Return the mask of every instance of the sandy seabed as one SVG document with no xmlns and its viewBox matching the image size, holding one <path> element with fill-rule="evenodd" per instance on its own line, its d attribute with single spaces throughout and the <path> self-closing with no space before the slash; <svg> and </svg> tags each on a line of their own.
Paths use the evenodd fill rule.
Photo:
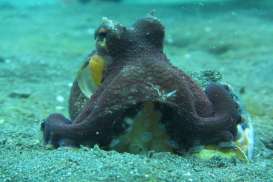
<svg viewBox="0 0 273 182">
<path fill-rule="evenodd" d="M 271 7 L 241 6 L 230 4 L 220 5 L 214 4 L 200 5 L 154 6 L 93 3 L 85 6 L 75 5 L 17 8 L 12 6 L 0 6 L 0 136 L 0 181 L 142 181 L 152 182 L 161 181 L 255 181 L 268 182 L 273 180 L 273 43 L 273 12 Z M 248 162 L 243 162 L 237 159 L 227 159 L 216 157 L 209 160 L 203 160 L 190 156 L 180 156 L 167 153 L 150 153 L 146 155 L 120 154 L 114 151 L 104 151 L 98 148 L 62 148 L 55 150 L 45 147 L 41 142 L 40 122 L 49 114 L 53 112 L 59 112 L 67 115 L 67 101 L 71 84 L 77 71 L 87 55 L 94 47 L 93 32 L 100 23 L 101 18 L 105 16 L 118 21 L 126 25 L 133 23 L 137 18 L 145 16 L 151 9 L 157 9 L 156 14 L 166 26 L 165 52 L 174 64 L 188 73 L 196 73 L 206 70 L 215 70 L 221 73 L 224 81 L 230 84 L 240 95 L 241 99 L 252 118 L 255 131 L 255 149 L 253 159 Z"/>
</svg>

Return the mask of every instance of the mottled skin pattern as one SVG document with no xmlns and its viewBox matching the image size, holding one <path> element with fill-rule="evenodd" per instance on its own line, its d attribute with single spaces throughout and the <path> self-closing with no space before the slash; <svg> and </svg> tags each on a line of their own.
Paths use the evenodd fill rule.
<svg viewBox="0 0 273 182">
<path fill-rule="evenodd" d="M 181 150 L 192 146 L 197 143 L 200 144 L 216 144 L 220 142 L 235 140 L 236 136 L 236 126 L 240 121 L 240 114 L 237 105 L 233 99 L 226 86 L 215 83 L 211 83 L 204 92 L 189 76 L 182 71 L 172 65 L 166 56 L 163 51 L 163 44 L 165 31 L 163 26 L 155 17 L 148 17 L 139 20 L 130 28 L 117 24 L 113 25 L 108 22 L 103 23 L 96 31 L 97 48 L 96 53 L 102 56 L 106 56 L 110 59 L 103 76 L 102 84 L 88 100 L 82 109 L 77 108 L 75 102 L 80 100 L 82 96 L 75 80 L 70 100 L 70 113 L 72 117 L 72 122 L 59 114 L 51 114 L 42 124 L 42 129 L 44 136 L 44 140 L 46 144 L 51 144 L 56 147 L 67 145 L 78 146 L 82 144 L 87 144 L 91 146 L 97 144 L 106 149 L 113 138 L 122 134 L 125 130 L 120 126 L 125 116 L 135 113 L 144 102 L 153 102 L 163 115 L 162 121 L 165 124 L 167 132 L 171 139 L 177 142 Z M 106 48 L 99 45 L 101 41 L 106 41 Z"/>
</svg>

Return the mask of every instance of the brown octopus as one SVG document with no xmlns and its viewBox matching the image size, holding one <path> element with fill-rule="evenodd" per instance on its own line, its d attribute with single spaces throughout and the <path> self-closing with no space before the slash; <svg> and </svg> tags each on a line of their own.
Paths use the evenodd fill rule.
<svg viewBox="0 0 273 182">
<path fill-rule="evenodd" d="M 85 145 L 92 146 L 96 144 L 103 148 L 136 153 L 146 150 L 181 152 L 197 145 L 216 144 L 235 140 L 237 133 L 236 125 L 241 121 L 240 110 L 238 105 L 233 98 L 227 86 L 217 83 L 210 83 L 204 91 L 185 73 L 171 64 L 163 51 L 164 36 L 165 32 L 164 27 L 156 17 L 149 16 L 138 20 L 132 27 L 126 27 L 106 19 L 95 32 L 96 50 L 90 55 L 99 57 L 105 62 L 100 77 L 97 87 L 89 98 L 83 94 L 76 79 L 71 91 L 69 111 L 71 120 L 67 119 L 62 114 L 51 114 L 41 125 L 45 143 L 51 144 L 55 147 L 64 146 L 76 146 Z"/>
</svg>

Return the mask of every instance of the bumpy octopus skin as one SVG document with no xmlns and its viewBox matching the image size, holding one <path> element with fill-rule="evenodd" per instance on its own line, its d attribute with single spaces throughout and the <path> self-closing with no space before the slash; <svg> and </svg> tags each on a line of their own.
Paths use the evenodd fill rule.
<svg viewBox="0 0 273 182">
<path fill-rule="evenodd" d="M 76 80 L 71 90 L 70 107 L 70 115 L 72 120 L 66 119 L 62 114 L 52 114 L 42 123 L 41 127 L 46 145 L 51 143 L 54 147 L 65 146 L 72 146 L 87 145 L 92 146 L 95 144 L 107 149 L 113 139 L 123 134 L 126 130 L 123 125 L 124 119 L 130 115 L 134 116 L 144 103 L 153 103 L 156 110 L 160 111 L 162 115 L 161 119 L 164 124 L 167 133 L 170 138 L 178 144 L 177 150 L 191 147 L 197 143 L 204 144 L 215 144 L 222 142 L 235 140 L 237 133 L 236 125 L 240 122 L 240 114 L 237 103 L 233 99 L 233 98 L 227 86 L 216 83 L 210 83 L 204 91 L 188 76 L 184 72 L 172 65 L 166 56 L 163 51 L 163 46 L 165 30 L 159 20 L 154 17 L 147 17 L 139 20 L 131 27 L 128 28 L 119 24 L 115 24 L 106 21 L 99 26 L 95 34 L 97 44 L 95 53 L 106 58 L 109 62 L 103 74 L 103 79 L 100 86 L 96 89 L 91 98 L 88 98 L 83 108 L 80 109 L 75 106 L 75 102 L 84 98 L 81 93 Z"/>
</svg>

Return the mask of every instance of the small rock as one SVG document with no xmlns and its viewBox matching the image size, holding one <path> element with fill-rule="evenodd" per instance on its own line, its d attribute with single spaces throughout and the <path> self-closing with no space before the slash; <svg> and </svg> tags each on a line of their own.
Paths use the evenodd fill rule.
<svg viewBox="0 0 273 182">
<path fill-rule="evenodd" d="M 212 30 L 212 28 L 208 26 L 207 25 L 204 29 L 206 33 L 210 33 Z"/>
<path fill-rule="evenodd" d="M 64 101 L 64 97 L 60 95 L 59 94 L 56 98 L 57 101 L 61 103 L 65 102 Z"/>
<path fill-rule="evenodd" d="M 5 63 L 6 62 L 4 58 L 0 56 L 0 63 Z"/>
<path fill-rule="evenodd" d="M 5 62 L 6 63 L 11 63 L 11 60 L 10 59 L 6 59 Z"/>
<path fill-rule="evenodd" d="M 273 150 L 273 139 L 270 140 L 269 138 L 268 140 L 264 140 L 262 141 L 266 148 L 272 150 Z"/>
<path fill-rule="evenodd" d="M 21 92 L 13 91 L 15 92 L 11 92 L 8 96 L 11 98 L 15 98 L 26 99 L 30 97 L 32 95 L 30 93 L 26 92 Z"/>
<path fill-rule="evenodd" d="M 246 89 L 244 88 L 246 87 L 242 86 L 239 91 L 240 94 L 245 94 Z"/>
<path fill-rule="evenodd" d="M 0 124 L 2 124 L 6 121 L 4 119 L 0 119 Z"/>
<path fill-rule="evenodd" d="M 188 53 L 184 55 L 185 59 L 191 59 L 192 55 L 191 57 L 191 54 Z"/>
<path fill-rule="evenodd" d="M 63 110 L 65 108 L 62 106 L 56 106 L 55 109 L 58 110 Z"/>
<path fill-rule="evenodd" d="M 68 87 L 72 87 L 73 85 L 73 83 L 71 81 L 69 84 L 68 82 Z"/>
</svg>

